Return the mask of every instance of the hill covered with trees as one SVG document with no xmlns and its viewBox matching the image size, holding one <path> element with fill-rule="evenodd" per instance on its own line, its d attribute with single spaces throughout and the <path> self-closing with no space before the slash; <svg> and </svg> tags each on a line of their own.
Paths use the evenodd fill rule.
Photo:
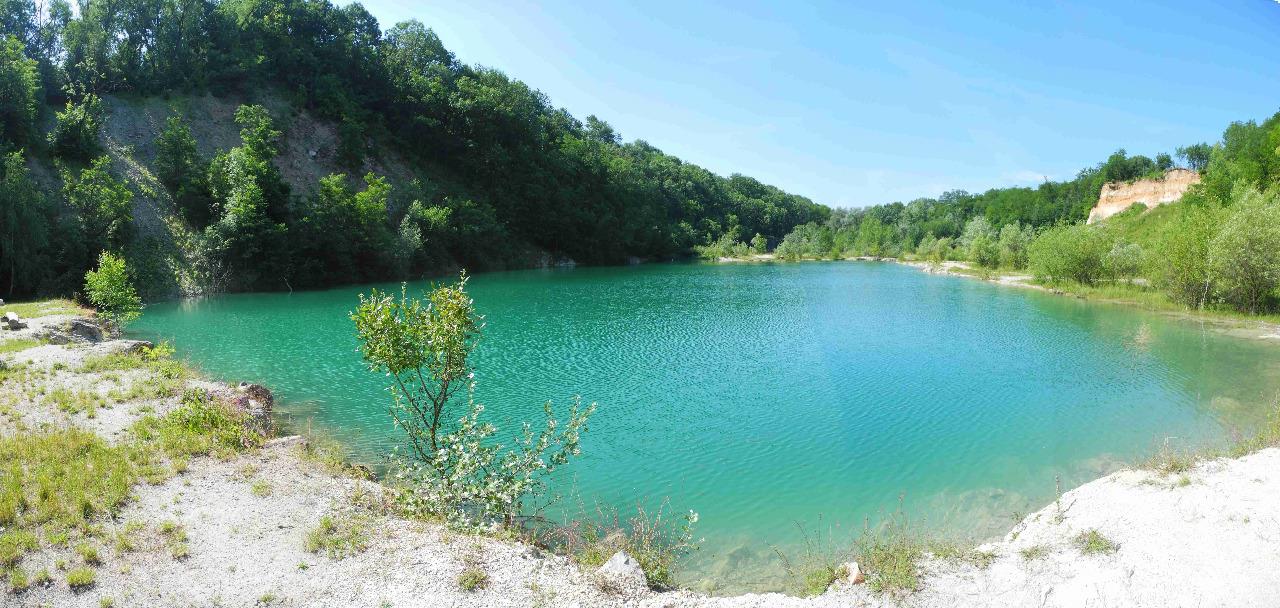
<svg viewBox="0 0 1280 608">
<path fill-rule="evenodd" d="M 827 219 L 829 209 L 746 176 L 722 177 L 662 152 L 641 140 L 628 142 L 595 115 L 579 120 L 528 85 L 493 69 L 467 65 L 454 56 L 429 28 L 413 20 L 385 29 L 360 5 L 337 6 L 325 0 L 88 0 L 75 12 L 66 1 L 13 0 L 0 10 L 0 219 L 0 292 L 10 296 L 73 292 L 101 250 L 122 251 L 145 275 L 143 290 L 153 296 L 214 290 L 282 289 L 416 276 L 459 265 L 480 269 L 531 265 L 541 252 L 590 264 L 678 256 L 725 237 L 777 242 L 796 225 Z M 333 131 L 334 173 L 310 184 L 286 178 L 279 157 L 286 125 L 300 114 L 320 120 Z M 173 107 L 155 141 L 100 140 L 115 107 L 152 99 L 170 99 Z M 240 140 L 203 155 L 209 142 L 198 137 L 209 117 L 185 110 L 184 99 L 207 95 L 247 101 L 233 115 Z M 139 199 L 158 202 L 155 223 L 134 218 Z M 155 148 L 149 158 L 130 154 L 140 147 Z M 395 176 L 377 173 L 384 165 L 402 169 Z"/>
</svg>

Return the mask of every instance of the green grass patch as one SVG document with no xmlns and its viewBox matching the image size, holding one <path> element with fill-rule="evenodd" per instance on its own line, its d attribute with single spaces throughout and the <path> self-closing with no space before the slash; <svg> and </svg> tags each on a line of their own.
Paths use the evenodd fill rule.
<svg viewBox="0 0 1280 608">
<path fill-rule="evenodd" d="M 468 567 L 461 572 L 457 578 L 457 583 L 460 589 L 470 592 L 485 588 L 489 585 L 489 578 L 486 572 L 479 568 L 475 567 Z"/>
<path fill-rule="evenodd" d="M 1046 558 L 1050 552 L 1048 545 L 1038 544 L 1024 549 L 1019 552 L 1025 561 L 1031 561 Z"/>
<path fill-rule="evenodd" d="M 333 559 L 340 559 L 363 552 L 368 546 L 367 521 L 362 518 L 324 515 L 321 519 L 317 527 L 310 531 L 305 538 L 304 549 L 311 553 L 324 553 Z"/>
<path fill-rule="evenodd" d="M 925 545 L 910 528 L 905 516 L 898 513 L 891 517 L 879 527 L 866 529 L 856 544 L 859 565 L 866 573 L 869 587 L 874 591 L 900 596 L 920 588 L 919 563 L 924 554 Z"/>
<path fill-rule="evenodd" d="M 93 586 L 96 581 L 96 574 L 94 570 L 86 567 L 81 567 L 70 570 L 65 577 L 68 585 L 73 591 L 78 592 L 85 590 Z"/>
<path fill-rule="evenodd" d="M 41 301 L 16 303 L 7 303 L 0 307 L 1 312 L 13 312 L 23 318 L 32 318 L 55 315 L 75 315 L 82 316 L 90 314 L 89 310 L 81 307 L 69 300 L 63 299 L 54 299 Z"/>
<path fill-rule="evenodd" d="M 1104 536 L 1096 529 L 1090 529 L 1077 536 L 1074 540 L 1075 545 L 1084 555 L 1113 554 L 1119 549 L 1118 545 Z"/>
<path fill-rule="evenodd" d="M 74 391 L 64 388 L 58 388 L 49 393 L 46 399 L 47 403 L 55 407 L 60 411 L 72 414 L 84 413 L 88 418 L 94 418 L 98 408 L 104 405 L 103 399 L 96 392 L 86 391 Z"/>
<path fill-rule="evenodd" d="M 131 429 L 136 441 L 142 447 L 156 450 L 172 459 L 204 455 L 212 455 L 224 459 L 244 450 L 260 447 L 265 438 L 249 429 L 246 414 L 234 411 L 226 405 L 215 400 L 203 389 L 191 389 L 184 393 L 181 406 L 161 417 L 149 415 L 139 420 Z"/>
<path fill-rule="evenodd" d="M 678 558 L 697 547 L 692 535 L 692 527 L 697 521 L 696 513 L 691 512 L 678 519 L 666 515 L 665 503 L 652 514 L 641 507 L 637 507 L 636 514 L 623 522 L 615 511 L 600 513 L 596 519 L 582 519 L 551 532 L 560 539 L 549 542 L 553 547 L 573 557 L 578 563 L 588 567 L 598 567 L 619 551 L 624 551 L 638 561 L 650 586 L 657 588 L 669 588 L 675 585 L 675 569 Z M 534 540 L 540 545 L 545 540 Z"/>
<path fill-rule="evenodd" d="M 844 563 L 850 559 L 850 551 L 836 549 L 829 532 L 824 532 L 820 529 L 812 533 L 800 524 L 796 524 L 803 543 L 803 550 L 793 556 L 787 554 L 777 547 L 773 549 L 782 565 L 787 578 L 785 589 L 787 593 L 801 597 L 811 597 L 822 594 L 838 579 L 848 576 L 848 570 Z"/>
<path fill-rule="evenodd" d="M 7 340 L 0 342 L 0 354 L 8 354 L 23 351 L 40 345 L 44 342 L 36 339 L 20 338 Z"/>
<path fill-rule="evenodd" d="M 7 584 L 9 592 L 16 594 L 21 593 L 29 588 L 30 584 L 26 571 L 21 568 L 14 568 L 9 572 Z"/>
</svg>

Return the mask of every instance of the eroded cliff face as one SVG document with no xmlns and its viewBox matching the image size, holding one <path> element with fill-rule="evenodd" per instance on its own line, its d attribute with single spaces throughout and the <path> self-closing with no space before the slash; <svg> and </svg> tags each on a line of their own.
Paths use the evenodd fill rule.
<svg viewBox="0 0 1280 608">
<path fill-rule="evenodd" d="M 1137 180 L 1131 183 L 1119 182 L 1109 182 L 1103 186 L 1098 202 L 1089 215 L 1087 222 L 1094 223 L 1123 211 L 1136 203 L 1143 203 L 1149 208 L 1178 200 L 1191 186 L 1200 182 L 1200 176 L 1197 172 L 1187 169 L 1175 169 L 1168 171 L 1161 179 L 1147 179 Z"/>
</svg>

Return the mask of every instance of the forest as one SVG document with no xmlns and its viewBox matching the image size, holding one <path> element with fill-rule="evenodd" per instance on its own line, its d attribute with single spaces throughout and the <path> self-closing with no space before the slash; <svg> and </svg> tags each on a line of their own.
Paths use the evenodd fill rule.
<svg viewBox="0 0 1280 608">
<path fill-rule="evenodd" d="M 829 208 L 742 175 L 723 177 L 636 140 L 626 142 L 608 123 L 592 115 L 579 120 L 537 90 L 496 70 L 464 64 L 424 24 L 410 20 L 385 30 L 359 3 L 340 7 L 325 0 L 86 0 L 75 10 L 65 1 L 5 0 L 0 11 L 0 292 L 9 297 L 73 293 L 102 250 L 122 253 L 140 272 L 143 292 L 180 257 L 188 270 L 182 292 L 292 289 L 362 281 L 416 277 L 460 266 L 476 269 L 531 266 L 541 252 L 589 265 L 675 257 L 722 239 L 749 239 L 756 235 L 774 245 L 796 225 L 827 220 Z M 99 135 L 105 119 L 104 100 L 199 95 L 254 97 L 264 91 L 283 97 L 291 106 L 336 126 L 338 156 L 347 170 L 327 177 L 306 195 L 291 188 L 272 161 L 280 152 L 280 117 L 258 104 L 245 104 L 235 115 L 243 143 L 205 159 L 198 153 L 190 127 L 203 116 L 171 116 L 158 142 L 153 172 L 173 202 L 172 239 L 181 251 L 156 263 L 157 239 L 138 230 L 133 201 L 148 189 L 108 159 Z M 370 160 L 393 155 L 408 162 L 415 177 L 397 181 L 364 170 Z"/>
<path fill-rule="evenodd" d="M 1041 283 L 1053 286 L 1140 288 L 1154 290 L 1173 304 L 1194 309 L 1218 308 L 1252 314 L 1280 311 L 1280 116 L 1279 112 L 1262 122 L 1246 121 L 1231 123 L 1216 144 L 1199 143 L 1178 148 L 1175 155 L 1160 153 L 1154 159 L 1120 150 L 1068 181 L 1046 181 L 1036 187 L 994 188 L 978 195 L 954 190 L 940 196 L 850 210 L 836 209 L 825 221 L 805 223 L 784 237 L 774 253 L 781 259 L 823 258 L 836 259 L 853 256 L 894 257 L 942 262 L 948 260 L 966 261 L 982 272 L 1002 269 L 1029 272 Z M 1175 203 L 1149 211 L 1141 203 L 1098 224 L 1084 224 L 1105 183 L 1159 178 L 1176 165 L 1200 172 L 1202 180 Z M 722 240 L 711 254 L 734 247 L 745 251 L 749 245 Z"/>
</svg>

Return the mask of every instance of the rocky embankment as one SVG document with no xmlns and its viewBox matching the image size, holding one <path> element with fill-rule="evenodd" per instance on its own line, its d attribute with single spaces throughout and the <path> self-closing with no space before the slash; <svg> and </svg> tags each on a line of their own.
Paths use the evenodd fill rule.
<svg viewBox="0 0 1280 608">
<path fill-rule="evenodd" d="M 920 590 L 901 598 L 886 597 L 850 580 L 836 581 L 824 595 L 801 599 L 773 593 L 713 598 L 687 591 L 649 591 L 634 563 L 619 556 L 597 572 L 521 543 L 458 533 L 443 526 L 396 516 L 384 487 L 316 456 L 299 436 L 269 439 L 263 447 L 221 458 L 197 457 L 168 479 L 137 485 L 122 511 L 97 523 L 99 538 L 133 537 L 128 545 L 102 546 L 93 583 L 73 591 L 62 574 L 86 558 L 68 546 L 44 543 L 17 561 L 27 571 L 47 570 L 55 576 L 0 596 L 0 606 L 115 606 L 383 606 L 406 607 L 475 606 L 799 607 L 872 606 L 1077 606 L 1226 607 L 1275 606 L 1280 583 L 1280 449 L 1267 449 L 1239 459 L 1207 462 L 1176 475 L 1127 470 L 1084 485 L 1022 521 L 1001 540 L 979 547 L 981 559 L 922 559 Z M 141 417 L 179 408 L 177 395 L 111 400 L 108 395 L 134 394 L 130 385 L 148 382 L 147 369 L 111 374 L 85 370 L 89 359 L 140 347 L 136 342 L 71 333 L 74 317 L 54 316 L 26 320 L 28 327 L 0 333 L 0 343 L 68 335 L 66 344 L 43 343 L 2 355 L 7 368 L 25 370 L 21 384 L 10 377 L 0 384 L 0 438 L 72 427 L 94 431 L 112 444 L 124 441 L 129 427 Z M 67 388 L 99 394 L 109 404 L 92 411 L 63 411 L 38 396 Z M 191 377 L 183 382 L 245 402 L 270 403 L 266 395 Z M 484 582 L 466 590 L 464 573 L 473 573 Z M 174 550 L 175 531 L 181 531 L 182 550 Z"/>
<path fill-rule="evenodd" d="M 1140 202 L 1150 208 L 1179 200 L 1190 187 L 1200 182 L 1200 176 L 1196 171 L 1185 169 L 1174 169 L 1165 173 L 1164 177 L 1157 179 L 1141 179 L 1130 182 L 1109 182 L 1102 187 L 1098 202 L 1088 216 L 1087 223 L 1091 224 L 1121 212 Z"/>
</svg>

